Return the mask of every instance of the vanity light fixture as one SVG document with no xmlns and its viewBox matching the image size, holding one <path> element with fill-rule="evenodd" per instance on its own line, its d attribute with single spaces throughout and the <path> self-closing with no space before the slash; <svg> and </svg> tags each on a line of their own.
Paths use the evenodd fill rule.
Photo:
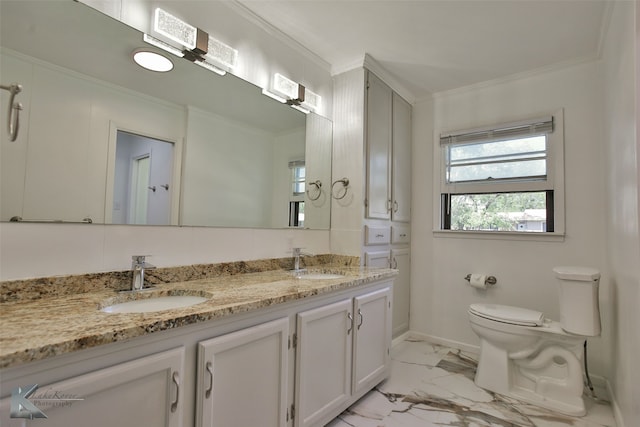
<svg viewBox="0 0 640 427">
<path fill-rule="evenodd" d="M 168 58 L 158 53 L 144 49 L 136 49 L 132 56 L 134 61 L 140 66 L 148 70 L 159 72 L 167 72 L 172 70 L 174 66 L 173 62 Z"/>
<path fill-rule="evenodd" d="M 156 8 L 154 13 L 153 26 L 153 31 L 179 44 L 188 50 L 192 50 L 196 48 L 197 40 L 197 35 L 198 29 L 174 16 L 160 8 Z"/>
<path fill-rule="evenodd" d="M 222 42 L 210 36 L 208 37 L 207 52 L 205 56 L 206 59 L 211 61 L 222 69 L 229 71 L 235 67 L 237 62 L 238 51 Z"/>
<path fill-rule="evenodd" d="M 308 109 L 300 105 L 294 104 L 289 104 L 292 108 L 297 110 L 305 114 L 309 114 L 311 111 Z"/>
<path fill-rule="evenodd" d="M 160 8 L 156 8 L 154 12 L 152 33 L 165 40 L 149 36 L 144 40 L 184 58 L 210 71 L 223 75 L 235 67 L 237 61 L 238 51 L 235 49 L 212 37 L 206 32 L 181 20 Z M 178 47 L 174 47 L 177 43 Z"/>
<path fill-rule="evenodd" d="M 224 76 L 226 73 L 226 71 L 214 65 L 203 59 L 195 59 L 194 63 L 200 66 L 221 76 Z"/>
<path fill-rule="evenodd" d="M 319 109 L 321 102 L 321 96 L 311 91 L 312 90 L 305 89 L 305 97 L 304 101 L 302 105 L 312 110 L 312 111 L 316 111 Z"/>
<path fill-rule="evenodd" d="M 286 103 L 287 101 L 286 99 L 272 92 L 267 89 L 262 89 L 262 94 L 271 98 L 281 103 Z"/>
<path fill-rule="evenodd" d="M 278 73 L 277 72 L 274 76 L 272 92 L 285 98 L 288 105 L 293 103 L 298 104 L 304 101 L 305 87 L 289 79 Z"/>
<path fill-rule="evenodd" d="M 280 102 L 288 104 L 293 108 L 307 114 L 318 109 L 321 101 L 321 97 L 315 93 L 307 89 L 302 85 L 291 80 L 276 72 L 271 89 L 263 89 L 262 93 Z"/>
<path fill-rule="evenodd" d="M 185 57 L 182 51 L 162 41 L 147 34 L 143 34 L 143 41 L 154 46 L 164 50 L 176 56 L 181 57 Z"/>
</svg>

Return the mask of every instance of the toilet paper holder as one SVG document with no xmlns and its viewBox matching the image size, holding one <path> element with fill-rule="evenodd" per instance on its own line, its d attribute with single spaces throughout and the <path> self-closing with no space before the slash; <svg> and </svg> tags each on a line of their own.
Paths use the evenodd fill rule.
<svg viewBox="0 0 640 427">
<path fill-rule="evenodd" d="M 497 281 L 496 277 L 492 276 L 487 276 L 485 280 L 485 284 L 490 285 L 494 285 L 498 282 Z M 471 276 L 471 274 L 467 274 L 464 279 L 470 282 Z"/>
</svg>

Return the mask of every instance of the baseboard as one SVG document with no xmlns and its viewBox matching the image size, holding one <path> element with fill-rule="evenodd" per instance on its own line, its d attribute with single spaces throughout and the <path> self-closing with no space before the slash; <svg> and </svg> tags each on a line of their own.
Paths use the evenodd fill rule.
<svg viewBox="0 0 640 427">
<path fill-rule="evenodd" d="M 611 396 L 610 389 L 608 384 L 608 380 L 604 377 L 598 375 L 590 374 L 589 376 L 592 381 L 593 386 L 599 388 L 606 390 L 607 396 L 605 396 L 606 400 L 610 400 Z"/>
<path fill-rule="evenodd" d="M 610 400 L 613 413 L 616 423 L 616 427 L 625 427 L 624 421 L 622 415 L 619 405 L 617 403 L 613 389 L 610 383 L 607 379 L 603 378 L 605 383 L 606 389 Z"/>
<path fill-rule="evenodd" d="M 407 331 L 392 340 L 392 347 L 394 347 L 405 340 L 410 337 L 411 332 L 409 331 Z"/>
<path fill-rule="evenodd" d="M 413 331 L 409 331 L 409 332 L 405 334 L 407 338 L 411 338 L 418 339 L 445 346 L 461 350 L 470 353 L 479 354 L 479 347 L 456 341 L 430 335 Z"/>
</svg>

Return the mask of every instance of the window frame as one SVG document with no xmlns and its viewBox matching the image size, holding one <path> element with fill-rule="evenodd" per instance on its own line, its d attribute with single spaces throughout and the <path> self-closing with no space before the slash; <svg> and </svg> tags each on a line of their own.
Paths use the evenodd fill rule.
<svg viewBox="0 0 640 427">
<path fill-rule="evenodd" d="M 433 231 L 436 236 L 445 237 L 469 237 L 492 238 L 553 240 L 564 237 L 565 229 L 564 194 L 564 110 L 560 109 L 546 116 L 553 116 L 553 130 L 547 134 L 547 155 L 546 180 L 518 180 L 472 181 L 448 183 L 446 179 L 447 169 L 447 146 L 440 143 L 440 138 L 444 136 L 469 133 L 494 129 L 502 129 L 514 124 L 532 122 L 539 116 L 531 116 L 523 120 L 498 123 L 494 125 L 467 131 L 443 132 L 435 134 L 434 152 L 434 220 Z M 484 194 L 530 192 L 552 192 L 552 217 L 547 220 L 553 225 L 553 231 L 539 232 L 507 231 L 477 230 L 452 230 L 444 228 L 445 202 L 450 201 L 452 195 L 461 194 Z"/>
</svg>

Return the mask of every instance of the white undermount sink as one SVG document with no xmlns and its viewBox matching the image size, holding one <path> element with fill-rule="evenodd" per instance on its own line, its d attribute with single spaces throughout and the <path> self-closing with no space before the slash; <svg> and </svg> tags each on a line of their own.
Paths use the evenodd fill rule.
<svg viewBox="0 0 640 427">
<path fill-rule="evenodd" d="M 340 274 L 330 273 L 315 273 L 311 272 L 313 273 L 305 273 L 298 276 L 299 279 L 309 279 L 313 280 L 324 279 L 334 279 L 343 278 L 344 276 Z"/>
<path fill-rule="evenodd" d="M 160 296 L 142 299 L 137 299 L 129 301 L 112 304 L 102 308 L 101 311 L 108 313 L 145 313 L 173 309 L 189 307 L 206 301 L 208 299 L 201 296 L 185 295 L 171 295 L 167 296 Z"/>
</svg>

